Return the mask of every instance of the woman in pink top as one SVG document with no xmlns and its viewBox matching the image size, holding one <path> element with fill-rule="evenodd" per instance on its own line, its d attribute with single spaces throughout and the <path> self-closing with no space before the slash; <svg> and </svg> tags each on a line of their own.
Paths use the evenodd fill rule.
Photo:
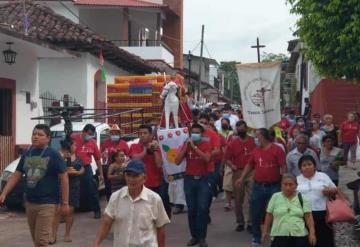
<svg viewBox="0 0 360 247">
<path fill-rule="evenodd" d="M 356 157 L 356 151 L 358 139 L 358 135 L 360 135 L 360 125 L 355 121 L 355 117 L 354 113 L 351 112 L 347 114 L 347 120 L 342 123 L 340 127 L 340 141 L 343 145 L 344 151 L 344 157 L 345 163 L 347 160 L 349 151 L 350 151 L 351 157 L 350 163 L 352 163 L 352 165 L 355 165 Z M 354 166 L 353 169 L 357 169 Z"/>
</svg>

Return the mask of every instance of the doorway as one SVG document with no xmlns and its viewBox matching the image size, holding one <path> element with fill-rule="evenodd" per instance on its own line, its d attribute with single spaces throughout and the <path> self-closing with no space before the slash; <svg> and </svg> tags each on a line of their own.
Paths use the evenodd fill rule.
<svg viewBox="0 0 360 247">
<path fill-rule="evenodd" d="M 8 79 L 0 78 L 0 172 L 15 158 L 15 89 L 16 81 Z"/>
</svg>

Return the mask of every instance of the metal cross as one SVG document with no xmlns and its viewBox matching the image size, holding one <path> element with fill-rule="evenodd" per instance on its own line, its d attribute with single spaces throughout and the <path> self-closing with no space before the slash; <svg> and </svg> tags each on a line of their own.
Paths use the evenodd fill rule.
<svg viewBox="0 0 360 247">
<path fill-rule="evenodd" d="M 263 48 L 267 46 L 263 45 L 260 45 L 258 36 L 257 39 L 257 44 L 253 46 L 250 47 L 253 48 L 257 48 L 258 63 L 260 63 L 260 48 Z"/>
</svg>

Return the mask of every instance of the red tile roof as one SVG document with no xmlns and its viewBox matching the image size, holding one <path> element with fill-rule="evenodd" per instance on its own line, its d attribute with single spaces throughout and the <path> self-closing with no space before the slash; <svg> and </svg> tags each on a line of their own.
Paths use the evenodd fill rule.
<svg viewBox="0 0 360 247">
<path fill-rule="evenodd" d="M 165 5 L 148 2 L 139 0 L 74 0 L 75 4 L 80 5 L 87 5 L 106 6 L 113 6 L 128 7 L 132 7 L 151 8 L 160 8 L 165 7 Z"/>
<path fill-rule="evenodd" d="M 77 24 L 68 19 L 63 16 L 57 14 L 49 8 L 43 5 L 30 2 L 26 2 L 26 7 L 29 23 L 30 23 L 27 37 L 24 33 L 24 27 L 23 22 L 24 18 L 23 11 L 23 2 L 19 1 L 12 1 L 9 3 L 0 5 L 0 23 L 6 23 L 9 25 L 0 25 L 0 32 L 12 36 L 34 43 L 41 45 L 59 49 L 66 49 L 70 51 L 87 52 L 92 54 L 98 58 L 101 49 L 105 59 L 110 62 L 129 71 L 142 74 L 143 73 L 157 72 L 160 69 L 148 62 L 118 47 L 112 42 L 105 39 L 84 26 Z"/>
</svg>

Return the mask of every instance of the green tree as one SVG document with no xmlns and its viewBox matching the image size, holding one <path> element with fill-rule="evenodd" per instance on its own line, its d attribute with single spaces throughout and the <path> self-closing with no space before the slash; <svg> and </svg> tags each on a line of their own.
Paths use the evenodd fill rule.
<svg viewBox="0 0 360 247">
<path fill-rule="evenodd" d="M 360 0 L 286 0 L 291 6 L 291 13 L 300 15 L 297 25 L 298 29 L 297 33 L 305 44 L 304 50 L 306 58 L 312 61 L 320 74 L 332 78 L 340 78 L 344 76 L 348 79 L 353 79 L 360 83 Z"/>
<path fill-rule="evenodd" d="M 281 53 L 279 54 L 269 53 L 263 52 L 261 56 L 261 61 L 263 62 L 267 62 L 278 61 L 287 62 L 289 61 L 289 57 L 286 55 Z"/>
<path fill-rule="evenodd" d="M 227 94 L 225 93 L 226 96 L 231 98 L 235 101 L 240 102 L 241 96 L 240 98 L 240 93 L 239 82 L 236 68 L 236 64 L 241 63 L 239 62 L 234 61 L 231 61 L 227 62 L 221 62 L 220 65 L 220 69 L 224 74 L 224 88 L 229 90 Z"/>
</svg>

